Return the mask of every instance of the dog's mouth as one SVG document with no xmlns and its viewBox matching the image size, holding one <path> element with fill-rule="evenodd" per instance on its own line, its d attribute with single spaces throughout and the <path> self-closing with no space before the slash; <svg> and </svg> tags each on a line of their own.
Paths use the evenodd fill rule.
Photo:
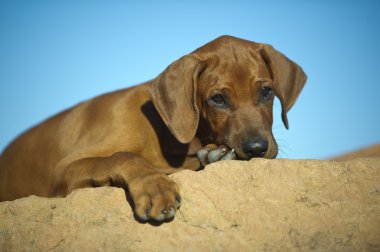
<svg viewBox="0 0 380 252">
<path fill-rule="evenodd" d="M 272 159 L 276 158 L 277 154 L 277 146 L 275 142 L 269 140 L 265 140 L 268 138 L 263 138 L 267 143 L 266 147 L 264 149 L 262 154 L 258 151 L 254 151 L 250 153 L 249 151 L 244 151 L 244 141 L 238 141 L 238 143 L 232 144 L 233 141 L 230 141 L 228 137 L 224 136 L 226 137 L 217 137 L 216 140 L 217 145 L 221 146 L 225 146 L 227 149 L 226 153 L 229 153 L 232 158 L 236 160 L 245 160 L 245 161 L 249 160 L 253 158 L 261 158 Z M 231 154 L 232 149 L 233 153 Z"/>
<path fill-rule="evenodd" d="M 261 158 L 272 159 L 276 158 L 277 154 L 277 146 L 268 146 L 264 154 L 257 154 L 259 155 L 253 154 L 248 154 L 241 148 L 233 145 L 226 139 L 225 138 L 222 145 L 226 146 L 226 147 L 229 151 L 233 150 L 235 159 L 238 160 L 249 160 L 253 158 Z"/>
<path fill-rule="evenodd" d="M 249 160 L 250 158 L 246 155 L 245 155 L 243 151 L 238 148 L 234 147 L 226 137 L 222 142 L 221 145 L 227 146 L 226 147 L 229 151 L 233 151 L 234 155 L 234 158 L 237 160 Z"/>
<path fill-rule="evenodd" d="M 245 155 L 239 148 L 235 148 L 228 140 L 229 139 L 224 139 L 222 145 L 226 146 L 226 148 L 230 151 L 228 152 L 233 152 L 235 160 L 249 160 L 250 158 Z"/>
<path fill-rule="evenodd" d="M 251 159 L 253 157 L 250 157 L 244 153 L 238 150 L 235 150 L 234 148 L 234 150 L 236 154 L 236 160 L 244 160 L 246 161 Z"/>
</svg>

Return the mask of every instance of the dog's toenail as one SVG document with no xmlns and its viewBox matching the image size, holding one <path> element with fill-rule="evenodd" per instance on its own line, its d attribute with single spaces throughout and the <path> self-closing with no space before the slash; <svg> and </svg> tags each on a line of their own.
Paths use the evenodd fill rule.
<svg viewBox="0 0 380 252">
<path fill-rule="evenodd" d="M 181 199 L 182 201 L 181 196 L 177 195 L 176 197 L 176 201 L 179 203 L 181 203 Z"/>
<path fill-rule="evenodd" d="M 145 211 L 145 213 L 148 217 L 150 213 L 150 208 L 146 208 Z"/>
</svg>

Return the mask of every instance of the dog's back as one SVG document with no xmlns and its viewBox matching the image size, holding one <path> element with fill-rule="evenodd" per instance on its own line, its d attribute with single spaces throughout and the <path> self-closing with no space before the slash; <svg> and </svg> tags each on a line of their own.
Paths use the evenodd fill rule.
<svg viewBox="0 0 380 252">
<path fill-rule="evenodd" d="M 53 167 L 59 158 L 59 140 L 56 136 L 59 131 L 59 125 L 66 114 L 70 113 L 70 109 L 47 120 L 43 123 L 27 131 L 14 140 L 5 150 L 0 157 L 0 177 L 2 181 L 0 188 L 0 200 L 10 200 L 32 194 L 46 196 L 51 186 L 52 178 L 49 169 L 41 169 L 41 167 Z"/>
</svg>

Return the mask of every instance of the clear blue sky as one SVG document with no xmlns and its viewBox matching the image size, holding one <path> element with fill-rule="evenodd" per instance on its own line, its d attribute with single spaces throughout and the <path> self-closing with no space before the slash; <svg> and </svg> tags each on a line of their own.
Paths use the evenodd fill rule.
<svg viewBox="0 0 380 252">
<path fill-rule="evenodd" d="M 275 106 L 274 134 L 280 145 L 280 157 L 293 158 L 326 158 L 375 143 L 380 142 L 380 83 L 379 79 L 380 41 L 380 1 L 225 1 L 38 1 L 11 1 L 0 1 L 0 152 L 18 134 L 46 118 L 81 101 L 91 98 L 102 93 L 140 83 L 153 78 L 173 61 L 220 35 L 227 34 L 258 42 L 263 42 L 271 44 L 302 66 L 310 78 L 296 104 L 289 113 L 290 131 L 285 130 L 280 119 L 280 105 Z"/>
</svg>

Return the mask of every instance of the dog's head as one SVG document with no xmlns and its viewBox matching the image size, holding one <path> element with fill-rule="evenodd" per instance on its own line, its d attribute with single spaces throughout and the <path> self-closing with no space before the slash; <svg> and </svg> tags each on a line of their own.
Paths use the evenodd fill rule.
<svg viewBox="0 0 380 252">
<path fill-rule="evenodd" d="M 202 136 L 210 136 L 216 144 L 225 145 L 234 150 L 240 159 L 249 159 L 253 157 L 276 158 L 278 147 L 272 133 L 273 116 L 272 111 L 274 96 L 278 97 L 282 106 L 282 119 L 286 128 L 288 128 L 287 112 L 291 109 L 303 87 L 307 78 L 302 69 L 295 63 L 269 45 L 256 43 L 228 36 L 222 36 L 174 62 L 152 82 L 150 92 L 154 105 L 165 123 L 177 139 L 183 143 L 190 143 L 197 133 Z"/>
</svg>

